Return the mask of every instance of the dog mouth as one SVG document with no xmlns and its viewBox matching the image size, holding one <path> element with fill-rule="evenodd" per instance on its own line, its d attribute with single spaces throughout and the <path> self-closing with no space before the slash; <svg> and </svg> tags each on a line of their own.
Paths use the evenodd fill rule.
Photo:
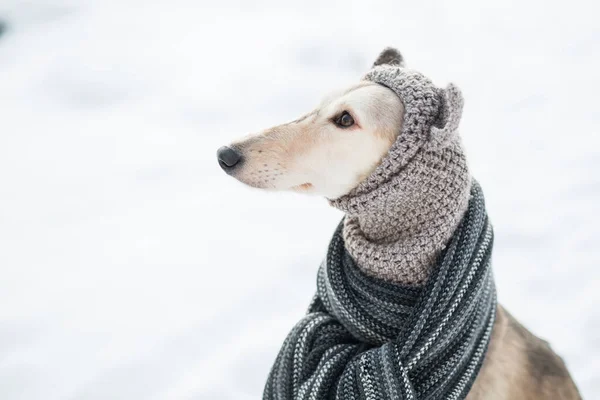
<svg viewBox="0 0 600 400">
<path fill-rule="evenodd" d="M 311 183 L 307 182 L 299 185 L 293 186 L 289 189 L 296 191 L 301 191 L 299 192 L 310 190 L 313 186 Z"/>
</svg>

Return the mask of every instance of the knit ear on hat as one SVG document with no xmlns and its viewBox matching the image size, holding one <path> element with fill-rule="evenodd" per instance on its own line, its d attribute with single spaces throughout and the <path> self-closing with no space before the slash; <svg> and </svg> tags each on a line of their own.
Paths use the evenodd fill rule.
<svg viewBox="0 0 600 400">
<path fill-rule="evenodd" d="M 397 49 L 390 47 L 386 47 L 380 54 L 374 63 L 373 67 L 381 65 L 393 65 L 403 67 L 404 65 L 404 59 L 400 53 Z"/>
<path fill-rule="evenodd" d="M 447 146 L 454 138 L 458 136 L 458 129 L 462 113 L 463 105 L 463 97 L 459 88 L 453 84 L 449 84 L 446 88 L 440 90 L 441 106 L 439 118 L 431 129 L 430 139 L 427 145 L 430 148 L 442 148 Z"/>
</svg>

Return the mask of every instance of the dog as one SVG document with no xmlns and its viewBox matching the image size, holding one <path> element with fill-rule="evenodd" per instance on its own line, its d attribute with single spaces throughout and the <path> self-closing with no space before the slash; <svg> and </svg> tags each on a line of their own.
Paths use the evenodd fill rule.
<svg viewBox="0 0 600 400">
<path fill-rule="evenodd" d="M 335 199 L 345 195 L 354 189 L 374 171 L 394 143 L 403 123 L 404 104 L 394 91 L 380 84 L 369 81 L 361 81 L 327 96 L 316 109 L 293 121 L 269 128 L 259 133 L 245 137 L 219 149 L 217 155 L 219 164 L 225 172 L 244 184 L 258 189 L 299 192 Z M 499 304 L 489 346 L 479 373 L 467 397 L 468 400 L 551 399 L 569 400 L 582 399 L 562 359 L 551 348 L 548 343 L 532 334 Z M 396 50 L 388 49 L 382 53 L 376 63 L 401 64 L 404 60 Z"/>
</svg>

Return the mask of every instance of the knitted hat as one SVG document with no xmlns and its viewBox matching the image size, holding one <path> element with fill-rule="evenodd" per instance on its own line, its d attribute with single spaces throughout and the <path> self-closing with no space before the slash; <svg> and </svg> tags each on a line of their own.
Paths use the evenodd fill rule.
<svg viewBox="0 0 600 400">
<path fill-rule="evenodd" d="M 377 60 L 372 70 L 365 75 L 364 79 L 386 86 L 398 95 L 404 105 L 404 120 L 396 140 L 378 167 L 350 193 L 329 202 L 335 207 L 345 212 L 344 237 L 346 247 L 358 266 L 370 275 L 394 282 L 417 285 L 424 283 L 436 258 L 451 237 L 467 207 L 471 180 L 458 132 L 463 103 L 462 96 L 458 88 L 452 84 L 443 89 L 438 88 L 427 78 L 418 72 L 405 68 L 400 54 L 395 49 L 386 49 Z"/>
</svg>

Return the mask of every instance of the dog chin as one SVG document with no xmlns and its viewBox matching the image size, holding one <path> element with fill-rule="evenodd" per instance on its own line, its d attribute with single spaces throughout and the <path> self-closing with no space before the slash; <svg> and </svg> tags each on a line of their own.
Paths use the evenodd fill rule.
<svg viewBox="0 0 600 400">
<path fill-rule="evenodd" d="M 267 182 L 252 179 L 248 179 L 242 176 L 235 176 L 235 174 L 232 174 L 235 179 L 247 186 L 257 189 L 271 191 L 291 191 L 299 193 L 308 194 L 315 194 L 316 190 L 313 184 L 309 182 L 299 184 L 290 186 L 284 186 Z"/>
<path fill-rule="evenodd" d="M 277 190 L 277 188 L 271 185 L 263 183 L 264 182 L 258 182 L 250 180 L 246 180 L 242 179 L 236 177 L 237 180 L 245 185 L 256 189 L 267 190 Z"/>
</svg>

